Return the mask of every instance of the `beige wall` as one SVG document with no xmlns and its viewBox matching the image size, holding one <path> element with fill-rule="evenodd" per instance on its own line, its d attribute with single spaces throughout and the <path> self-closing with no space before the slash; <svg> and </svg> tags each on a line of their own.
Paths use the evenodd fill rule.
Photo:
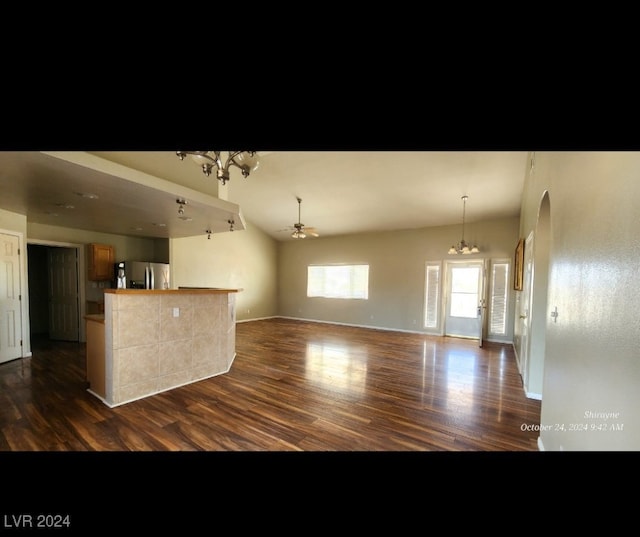
<svg viewBox="0 0 640 537">
<path fill-rule="evenodd" d="M 640 287 L 637 280 L 640 243 L 640 152 L 536 152 L 533 172 L 527 177 L 522 206 L 521 231 L 522 236 L 535 229 L 538 211 L 544 192 L 548 191 L 550 206 L 550 242 L 544 363 L 540 365 L 543 378 L 540 443 L 543 450 L 605 451 L 640 450 L 640 395 L 638 388 L 640 381 L 640 317 L 637 306 L 640 301 Z M 550 313 L 557 307 L 557 322 L 550 318 Z"/>
<path fill-rule="evenodd" d="M 26 235 L 27 226 L 26 217 L 27 216 L 7 211 L 0 209 L 0 229 L 10 230 L 18 232 Z"/>
<path fill-rule="evenodd" d="M 277 315 L 277 249 L 275 241 L 250 223 L 246 222 L 246 230 L 213 234 L 209 240 L 205 234 L 194 237 L 171 239 L 170 244 L 173 287 L 209 287 L 242 288 L 241 292 L 236 294 L 237 308 L 236 317 L 239 321 L 273 316 Z"/>
<path fill-rule="evenodd" d="M 169 262 L 168 245 L 168 239 L 155 239 L 141 238 L 69 228 L 31 223 L 27 225 L 28 238 L 33 239 L 84 244 L 95 243 L 108 244 L 114 246 L 114 256 L 116 260 L 122 260 L 164 262 Z"/>
<path fill-rule="evenodd" d="M 285 242 L 279 244 L 278 270 L 279 290 L 279 312 L 281 316 L 409 331 L 422 331 L 425 287 L 425 263 L 429 261 L 448 260 L 453 258 L 447 254 L 449 247 L 460 239 L 461 225 L 390 232 L 363 234 Z M 307 265 L 324 263 L 369 263 L 369 300 L 345 300 L 306 297 Z M 465 239 L 478 244 L 482 254 L 464 256 L 465 259 L 494 258 L 512 259 L 518 236 L 518 218 L 513 218 L 468 224 Z M 508 340 L 512 338 L 513 322 L 510 315 Z M 513 292 L 509 307 L 513 308 Z M 455 256 L 456 261 L 463 256 Z"/>
</svg>

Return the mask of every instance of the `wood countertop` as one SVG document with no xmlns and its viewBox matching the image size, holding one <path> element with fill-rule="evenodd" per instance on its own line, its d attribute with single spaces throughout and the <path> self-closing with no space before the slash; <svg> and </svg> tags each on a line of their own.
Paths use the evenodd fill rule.
<svg viewBox="0 0 640 537">
<path fill-rule="evenodd" d="M 152 295 L 159 294 L 215 294 L 241 292 L 243 289 L 214 288 L 196 287 L 180 287 L 177 289 L 105 289 L 103 292 L 113 294 L 148 294 Z"/>
</svg>

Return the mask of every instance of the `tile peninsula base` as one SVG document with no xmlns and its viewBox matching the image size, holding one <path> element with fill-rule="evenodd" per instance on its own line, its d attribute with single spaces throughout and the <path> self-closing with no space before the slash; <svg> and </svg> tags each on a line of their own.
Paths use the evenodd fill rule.
<svg viewBox="0 0 640 537">
<path fill-rule="evenodd" d="M 105 395 L 99 398 L 109 407 L 117 406 L 228 372 L 235 357 L 235 328 L 236 324 L 235 301 L 237 289 L 185 289 L 153 290 L 111 289 L 105 291 L 104 333 L 105 347 L 104 359 Z"/>
</svg>

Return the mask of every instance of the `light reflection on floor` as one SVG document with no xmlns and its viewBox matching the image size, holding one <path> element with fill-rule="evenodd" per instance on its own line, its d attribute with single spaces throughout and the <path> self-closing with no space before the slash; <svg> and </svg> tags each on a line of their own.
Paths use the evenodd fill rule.
<svg viewBox="0 0 640 537">
<path fill-rule="evenodd" d="M 305 376 L 308 381 L 314 384 L 320 384 L 324 388 L 356 395 L 364 393 L 366 380 L 368 355 L 365 348 L 355 349 L 351 347 L 327 343 L 308 343 L 306 351 L 306 359 Z"/>
<path fill-rule="evenodd" d="M 474 384 L 476 380 L 476 356 L 475 352 L 457 349 L 450 350 L 446 353 L 444 365 L 446 369 L 446 390 L 447 408 L 456 410 L 456 412 L 463 412 L 468 413 L 474 409 Z"/>
<path fill-rule="evenodd" d="M 497 382 L 502 389 L 502 383 L 503 385 L 505 364 L 506 357 L 505 350 L 503 347 L 500 351 L 498 365 L 496 374 L 494 372 L 490 362 L 488 372 L 488 377 L 491 382 Z M 497 412 L 496 419 L 499 423 L 502 419 L 503 401 L 503 391 L 501 388 L 498 392 Z M 494 380 L 494 374 L 496 377 Z"/>
<path fill-rule="evenodd" d="M 450 346 L 437 339 L 425 338 L 416 349 L 417 353 L 411 357 L 397 357 L 401 361 L 417 359 L 421 361 L 421 375 L 416 377 L 413 385 L 397 385 L 387 386 L 378 384 L 375 375 L 377 364 L 369 370 L 368 359 L 376 363 L 376 356 L 369 357 L 367 345 L 343 345 L 334 341 L 317 341 L 306 345 L 305 378 L 309 384 L 346 396 L 359 397 L 367 393 L 367 382 L 369 390 L 374 386 L 382 392 L 392 390 L 408 401 L 412 399 L 428 408 L 446 410 L 454 421 L 485 419 L 502 421 L 502 386 L 504 378 L 507 356 L 503 348 L 494 353 L 471 346 L 465 349 L 465 342 L 456 343 Z M 483 400 L 488 397 L 497 398 L 497 414 L 485 415 Z M 385 368 L 394 366 L 389 361 Z"/>
<path fill-rule="evenodd" d="M 421 385 L 422 402 L 432 405 L 434 403 L 435 391 L 433 388 L 435 385 L 435 377 L 437 361 L 437 346 L 434 340 L 426 340 L 423 342 L 422 363 L 422 387 Z"/>
</svg>

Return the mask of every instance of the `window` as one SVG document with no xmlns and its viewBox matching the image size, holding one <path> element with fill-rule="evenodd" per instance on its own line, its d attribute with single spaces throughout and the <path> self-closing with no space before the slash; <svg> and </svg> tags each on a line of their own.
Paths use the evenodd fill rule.
<svg viewBox="0 0 640 537">
<path fill-rule="evenodd" d="M 368 299 L 368 283 L 369 265 L 314 265 L 308 266 L 307 297 L 343 298 L 348 299 Z"/>
<path fill-rule="evenodd" d="M 424 328 L 439 329 L 440 295 L 440 262 L 427 262 L 426 267 L 425 296 L 425 305 Z"/>
<path fill-rule="evenodd" d="M 489 331 L 489 335 L 506 335 L 507 329 L 508 294 L 509 280 L 509 262 L 505 261 L 494 261 L 492 264 L 491 277 L 491 299 L 490 308 Z"/>
<path fill-rule="evenodd" d="M 450 316 L 475 319 L 478 315 L 478 309 L 479 299 L 478 294 L 480 278 L 480 267 L 453 267 L 451 270 L 451 295 Z"/>
</svg>

